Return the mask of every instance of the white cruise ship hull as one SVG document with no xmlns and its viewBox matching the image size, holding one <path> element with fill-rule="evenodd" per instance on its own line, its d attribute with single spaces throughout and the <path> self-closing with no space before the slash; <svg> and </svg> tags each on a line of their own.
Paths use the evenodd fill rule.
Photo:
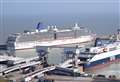
<svg viewBox="0 0 120 82">
<path fill-rule="evenodd" d="M 82 43 L 89 42 L 95 39 L 94 38 L 94 37 L 90 35 L 86 36 L 82 36 L 75 38 L 63 39 L 59 39 L 55 40 L 47 41 L 42 42 L 38 41 L 24 42 L 15 42 L 15 50 L 29 49 L 34 48 L 37 46 L 56 46 L 70 44 Z"/>
</svg>

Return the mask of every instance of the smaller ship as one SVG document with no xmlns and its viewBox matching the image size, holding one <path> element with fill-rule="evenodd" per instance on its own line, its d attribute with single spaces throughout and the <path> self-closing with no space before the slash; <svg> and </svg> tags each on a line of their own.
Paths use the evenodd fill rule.
<svg viewBox="0 0 120 82">
<path fill-rule="evenodd" d="M 84 66 L 86 70 L 91 69 L 95 68 L 93 69 L 95 69 L 103 67 L 111 64 L 116 62 L 120 62 L 120 37 L 119 39 L 120 35 L 120 29 L 118 29 L 118 33 L 116 35 L 116 39 L 99 39 L 101 38 L 96 39 L 95 47 L 86 48 L 85 52 L 83 52 L 80 54 L 86 56 L 87 54 L 87 62 Z"/>
<path fill-rule="evenodd" d="M 114 38 L 115 39 L 111 38 L 97 38 L 95 42 L 95 45 L 92 47 L 82 48 L 82 50 L 81 50 L 78 48 L 74 48 L 72 49 L 71 47 L 71 51 L 69 48 L 64 51 L 65 53 L 65 58 L 66 58 L 63 64 L 61 64 L 61 66 L 67 68 L 65 67 L 70 68 L 74 66 L 71 64 L 73 61 L 73 64 L 76 60 L 77 64 L 75 62 L 76 67 L 78 63 L 78 67 L 80 65 L 82 65 L 85 71 L 93 70 L 101 68 L 116 62 L 120 62 L 120 29 L 118 29 L 118 32 Z"/>
</svg>

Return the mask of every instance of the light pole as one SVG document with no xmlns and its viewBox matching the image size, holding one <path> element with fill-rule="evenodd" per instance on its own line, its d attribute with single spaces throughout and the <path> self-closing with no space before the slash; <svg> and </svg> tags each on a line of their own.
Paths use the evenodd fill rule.
<svg viewBox="0 0 120 82">
<path fill-rule="evenodd" d="M 78 59 L 80 51 L 79 50 L 78 45 L 76 45 L 76 49 L 74 59 L 74 70 L 73 68 L 74 72 L 74 80 L 76 76 L 76 74 L 78 71 Z"/>
</svg>

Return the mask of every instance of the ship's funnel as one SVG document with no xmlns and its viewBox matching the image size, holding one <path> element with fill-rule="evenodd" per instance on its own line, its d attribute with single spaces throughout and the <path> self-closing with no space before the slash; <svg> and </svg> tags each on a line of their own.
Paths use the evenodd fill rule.
<svg viewBox="0 0 120 82">
<path fill-rule="evenodd" d="M 39 30 L 41 23 L 40 21 L 37 25 L 36 29 Z"/>
<path fill-rule="evenodd" d="M 76 22 L 75 27 L 78 27 L 78 24 Z"/>
<path fill-rule="evenodd" d="M 78 23 L 75 23 L 74 30 L 79 30 L 80 28 L 78 25 Z"/>
<path fill-rule="evenodd" d="M 58 31 L 57 26 L 54 26 L 54 31 Z"/>
<path fill-rule="evenodd" d="M 36 30 L 37 33 L 39 31 L 46 28 L 45 27 L 43 24 L 44 23 L 39 22 L 37 25 Z"/>
</svg>

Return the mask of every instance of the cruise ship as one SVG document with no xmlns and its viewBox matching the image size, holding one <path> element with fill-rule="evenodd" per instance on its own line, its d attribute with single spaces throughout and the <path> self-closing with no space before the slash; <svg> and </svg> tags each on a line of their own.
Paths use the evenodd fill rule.
<svg viewBox="0 0 120 82">
<path fill-rule="evenodd" d="M 49 46 L 64 45 L 71 44 L 80 43 L 89 42 L 93 40 L 94 40 L 95 36 L 95 35 L 85 28 L 83 27 L 79 27 L 77 23 L 76 23 L 74 27 L 68 27 L 70 28 L 64 27 L 66 28 L 61 27 L 57 28 L 56 26 L 48 26 L 46 29 L 43 24 L 44 23 L 38 23 L 37 28 L 36 27 L 35 31 L 24 31 L 24 33 L 17 33 L 9 35 L 9 36 L 6 42 L 9 49 L 10 48 L 11 48 L 15 50 L 30 49 L 35 48 L 37 46 Z"/>
</svg>

